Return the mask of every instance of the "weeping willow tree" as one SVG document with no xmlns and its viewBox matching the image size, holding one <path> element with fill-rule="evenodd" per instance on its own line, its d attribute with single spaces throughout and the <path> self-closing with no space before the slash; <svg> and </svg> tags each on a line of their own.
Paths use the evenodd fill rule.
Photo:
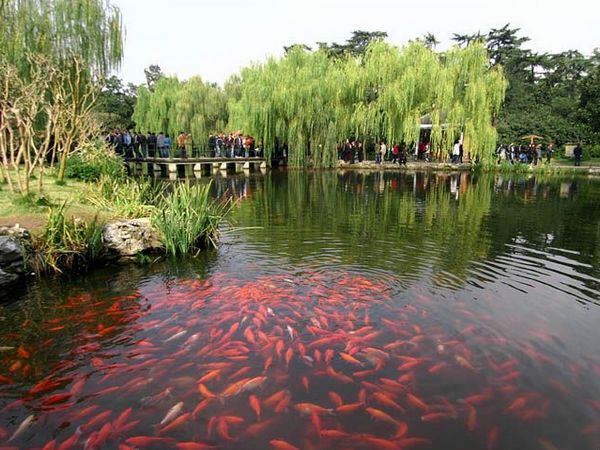
<svg viewBox="0 0 600 450">
<path fill-rule="evenodd" d="M 6 133 L 0 141 L 0 151 L 3 161 L 14 146 L 19 146 L 23 149 L 17 155 L 35 154 L 39 149 L 51 150 L 52 164 L 58 160 L 58 179 L 63 180 L 68 156 L 97 136 L 98 131 L 91 111 L 97 97 L 99 80 L 120 64 L 123 56 L 123 28 L 120 11 L 107 0 L 0 0 L 0 60 L 5 88 L 0 102 L 10 106 L 10 111 L 5 108 L 4 113 L 10 112 L 14 125 L 5 123 L 2 132 Z M 19 94 L 31 88 L 38 88 L 43 84 L 44 89 L 39 98 L 36 115 L 24 110 L 29 103 Z M 49 75 L 45 83 L 40 83 L 39 70 L 40 60 Z M 14 167 L 27 162 L 19 156 L 14 161 Z M 17 135 L 32 136 L 26 140 L 14 141 Z M 34 158 L 41 167 L 45 162 L 45 158 Z M 27 133 L 22 132 L 23 127 L 31 128 Z"/>
<path fill-rule="evenodd" d="M 470 157 L 486 162 L 492 161 L 496 138 L 493 121 L 502 104 L 507 86 L 501 67 L 490 68 L 487 51 L 481 43 L 475 43 L 465 48 L 456 47 L 440 56 L 417 41 L 401 49 L 380 41 L 373 41 L 363 58 L 329 58 L 325 51 L 310 52 L 298 47 L 291 49 L 283 59 L 270 58 L 265 64 L 256 64 L 241 71 L 241 82 L 236 98 L 230 101 L 230 127 L 241 129 L 265 140 L 266 155 L 271 156 L 276 140 L 288 142 L 290 164 L 304 166 L 310 158 L 315 167 L 331 167 L 337 159 L 336 143 L 348 137 L 383 139 L 389 142 L 416 144 L 424 117 L 431 123 L 431 145 L 438 158 L 449 151 L 454 140 L 464 133 L 465 148 Z"/>
<path fill-rule="evenodd" d="M 123 27 L 120 11 L 107 0 L 0 0 L 0 57 L 20 68 L 22 76 L 27 76 L 31 67 L 31 54 L 39 55 L 68 66 L 71 59 L 76 56 L 87 67 L 104 75 L 120 64 L 123 54 Z"/>
<path fill-rule="evenodd" d="M 195 139 L 205 139 L 209 132 L 220 131 L 224 129 L 227 121 L 227 102 L 225 94 L 219 87 L 205 82 L 199 77 L 194 77 L 186 81 L 181 81 L 173 77 L 166 77 L 159 80 L 152 91 L 144 87 L 138 89 L 138 97 L 133 117 L 139 129 L 157 132 L 161 131 L 174 135 L 181 131 L 192 134 Z"/>
</svg>

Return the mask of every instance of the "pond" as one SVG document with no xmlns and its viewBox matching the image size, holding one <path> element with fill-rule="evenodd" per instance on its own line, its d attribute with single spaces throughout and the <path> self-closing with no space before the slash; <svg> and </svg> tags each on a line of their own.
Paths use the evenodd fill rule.
<svg viewBox="0 0 600 450">
<path fill-rule="evenodd" d="M 195 258 L 164 261 L 150 265 L 100 269 L 76 279 L 45 279 L 0 308 L 0 448 L 76 448 L 285 449 L 558 449 L 600 449 L 600 181 L 582 178 L 520 178 L 463 174 L 327 172 L 276 172 L 263 176 L 216 178 L 213 183 L 214 196 L 234 198 L 230 224 L 224 225 L 220 248 Z"/>
</svg>

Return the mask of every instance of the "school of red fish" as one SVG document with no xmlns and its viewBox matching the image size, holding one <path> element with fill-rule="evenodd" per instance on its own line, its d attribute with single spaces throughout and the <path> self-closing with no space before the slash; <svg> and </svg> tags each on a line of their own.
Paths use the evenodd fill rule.
<svg viewBox="0 0 600 450">
<path fill-rule="evenodd" d="M 119 448 L 123 450 L 140 448 L 317 450 L 322 449 L 379 449 L 383 450 L 461 448 L 502 450 L 511 443 L 511 424 L 534 428 L 560 406 L 544 390 L 551 389 L 556 398 L 569 398 L 587 372 L 600 377 L 600 364 L 566 364 L 569 382 L 549 376 L 538 391 L 524 383 L 519 363 L 525 358 L 542 366 L 554 363 L 532 343 L 520 343 L 518 351 L 508 337 L 487 333 L 481 325 L 492 318 L 472 313 L 464 302 L 455 304 L 452 333 L 435 315 L 432 299 L 422 292 L 411 292 L 412 302 L 393 300 L 385 283 L 346 273 L 315 273 L 301 277 L 265 276 L 251 282 L 222 273 L 205 280 L 195 279 L 148 285 L 130 295 L 98 300 L 87 294 L 70 296 L 60 308 L 70 313 L 35 324 L 48 335 L 39 349 L 30 347 L 16 331 L 2 336 L 0 351 L 0 449 L 34 448 L 48 450 Z M 589 398 L 584 405 L 591 419 L 581 425 L 577 442 L 600 448 L 600 398 Z M 528 436 L 528 448 L 546 450 L 562 448 L 548 435 Z M 55 347 L 63 349 L 49 370 L 35 362 L 49 357 Z M 553 337 L 537 330 L 540 343 Z M 464 441 L 450 445 L 458 435 Z"/>
</svg>

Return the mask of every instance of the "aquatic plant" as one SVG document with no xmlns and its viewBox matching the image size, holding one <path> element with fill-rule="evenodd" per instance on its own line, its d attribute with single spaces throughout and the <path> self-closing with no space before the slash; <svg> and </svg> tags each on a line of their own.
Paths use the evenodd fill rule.
<svg viewBox="0 0 600 450">
<path fill-rule="evenodd" d="M 78 218 L 69 218 L 66 214 L 67 203 L 63 203 L 59 206 L 49 208 L 48 219 L 43 233 L 33 238 L 33 252 L 28 262 L 28 266 L 37 274 L 50 273 L 61 273 L 66 270 L 75 270 L 87 267 L 100 258 L 103 250 L 102 240 L 103 224 L 95 217 L 92 221 L 88 222 Z"/>
<path fill-rule="evenodd" d="M 153 217 L 153 223 L 160 232 L 166 253 L 170 255 L 180 255 L 194 253 L 205 247 L 215 247 L 219 234 L 219 225 L 228 209 L 227 205 L 218 203 L 210 197 L 210 185 L 192 185 L 188 183 L 181 183 L 176 185 L 171 195 L 166 196 L 157 209 Z"/>
</svg>

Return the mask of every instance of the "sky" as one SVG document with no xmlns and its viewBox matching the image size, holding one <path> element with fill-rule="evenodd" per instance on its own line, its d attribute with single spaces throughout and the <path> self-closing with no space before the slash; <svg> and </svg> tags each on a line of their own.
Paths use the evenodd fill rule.
<svg viewBox="0 0 600 450">
<path fill-rule="evenodd" d="M 343 43 L 354 30 L 385 31 L 389 36 L 387 41 L 399 46 L 430 31 L 440 41 L 439 50 L 450 47 L 452 33 L 468 34 L 501 27 L 508 22 L 532 39 L 524 46 L 535 51 L 553 53 L 573 49 L 589 54 L 600 45 L 600 27 L 597 22 L 600 12 L 600 0 L 430 0 L 424 1 L 384 0 L 111 0 L 121 10 L 126 30 L 124 61 L 118 75 L 126 81 L 138 84 L 145 82 L 144 68 L 157 63 L 166 74 L 184 79 L 198 75 L 207 81 L 223 84 L 228 77 L 250 63 L 263 61 L 270 56 L 282 56 L 284 46 L 301 42 L 313 47 L 317 41 Z"/>
</svg>

